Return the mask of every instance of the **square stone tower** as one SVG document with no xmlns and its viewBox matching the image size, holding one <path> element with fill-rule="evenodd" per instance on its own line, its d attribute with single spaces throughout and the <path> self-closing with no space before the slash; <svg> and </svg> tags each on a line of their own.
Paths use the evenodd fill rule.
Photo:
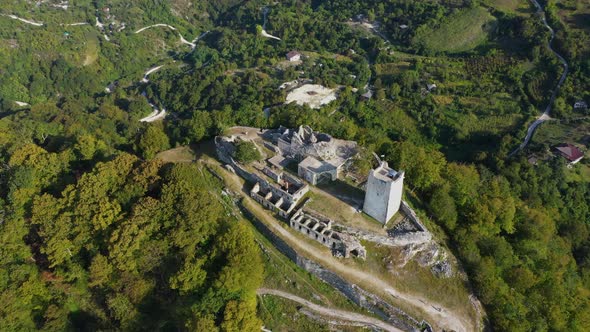
<svg viewBox="0 0 590 332">
<path fill-rule="evenodd" d="M 402 199 L 404 172 L 402 171 L 397 172 L 388 166 L 387 162 L 381 162 L 381 164 L 370 172 L 367 182 L 363 211 L 385 225 L 399 209 Z"/>
</svg>

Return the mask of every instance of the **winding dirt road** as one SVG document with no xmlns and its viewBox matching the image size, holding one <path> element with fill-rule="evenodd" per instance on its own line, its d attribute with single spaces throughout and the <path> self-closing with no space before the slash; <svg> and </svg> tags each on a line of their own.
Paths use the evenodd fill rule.
<svg viewBox="0 0 590 332">
<path fill-rule="evenodd" d="M 4 16 L 8 17 L 12 19 L 18 20 L 25 23 L 39 27 L 44 25 L 45 24 L 41 22 L 37 22 L 21 18 L 15 15 L 7 14 L 2 14 L 2 16 Z"/>
<path fill-rule="evenodd" d="M 278 37 L 270 34 L 266 32 L 267 16 L 269 12 L 269 11 L 268 7 L 264 7 L 263 10 L 263 14 L 264 18 L 263 19 L 263 23 L 262 27 L 261 34 L 263 37 L 269 38 L 277 40 L 282 40 Z"/>
<path fill-rule="evenodd" d="M 156 24 L 144 27 L 134 32 L 136 34 L 141 33 L 141 32 L 154 27 L 165 27 L 169 28 L 174 31 L 178 30 L 177 29 L 170 25 L 166 24 L 159 23 L 161 24 Z"/>
<path fill-rule="evenodd" d="M 279 40 L 279 41 L 282 40 L 278 37 L 268 34 L 265 30 L 261 30 L 261 34 L 263 37 Z"/>
<path fill-rule="evenodd" d="M 141 81 L 143 83 L 147 83 L 149 82 L 148 77 L 151 74 L 161 69 L 165 65 L 159 65 L 161 66 L 156 66 L 149 69 L 145 72 Z"/>
<path fill-rule="evenodd" d="M 278 290 L 262 288 L 257 290 L 257 295 L 272 295 L 284 298 L 298 303 L 320 314 L 320 315 L 344 320 L 354 322 L 358 322 L 384 330 L 392 332 L 401 332 L 401 330 L 378 319 L 360 314 L 352 312 L 335 309 L 318 305 L 295 295 Z"/>
<path fill-rule="evenodd" d="M 524 148 L 529 142 L 538 126 L 542 123 L 550 119 L 550 113 L 555 99 L 569 72 L 569 65 L 565 58 L 555 51 L 552 46 L 553 41 L 555 37 L 555 31 L 547 24 L 546 15 L 543 8 L 537 0 L 532 0 L 537 10 L 535 15 L 539 15 L 543 24 L 551 32 L 551 37 L 547 45 L 549 49 L 559 60 L 562 64 L 564 69 L 562 74 L 554 90 L 553 91 L 547 106 L 543 113 L 529 126 L 526 137 L 519 147 L 512 152 L 509 157 L 513 155 Z"/>
<path fill-rule="evenodd" d="M 192 51 L 196 48 L 196 42 L 209 33 L 211 31 L 206 31 L 191 41 L 186 40 L 181 33 L 178 33 L 180 40 L 181 43 L 184 44 L 191 46 Z M 172 26 L 167 24 L 159 23 L 160 24 L 156 24 L 144 27 L 134 32 L 136 34 L 140 33 L 148 29 L 155 27 L 165 27 L 170 29 L 174 31 L 178 31 L 177 30 L 176 28 Z"/>
</svg>

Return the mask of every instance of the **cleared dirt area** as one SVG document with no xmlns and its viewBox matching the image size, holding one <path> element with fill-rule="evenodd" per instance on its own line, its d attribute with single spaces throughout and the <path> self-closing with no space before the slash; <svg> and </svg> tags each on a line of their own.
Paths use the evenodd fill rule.
<svg viewBox="0 0 590 332">
<path fill-rule="evenodd" d="M 307 105 L 314 109 L 318 109 L 323 105 L 330 103 L 332 101 L 336 100 L 336 89 L 332 89 L 325 87 L 321 85 L 313 84 L 307 84 L 293 90 L 288 94 L 286 99 L 286 103 L 294 102 L 299 105 Z"/>
</svg>

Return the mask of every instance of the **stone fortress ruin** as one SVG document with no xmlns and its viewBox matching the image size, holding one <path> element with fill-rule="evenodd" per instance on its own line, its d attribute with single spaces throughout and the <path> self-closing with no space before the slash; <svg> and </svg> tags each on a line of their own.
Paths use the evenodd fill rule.
<svg viewBox="0 0 590 332">
<path fill-rule="evenodd" d="M 392 170 L 384 161 L 371 171 L 366 181 L 364 202 L 361 210 L 385 226 L 402 207 L 403 220 L 416 225 L 417 233 L 396 235 L 401 238 L 396 239 L 354 230 L 311 209 L 304 207 L 308 200 L 307 195 L 311 185 L 334 181 L 343 177 L 349 163 L 360 152 L 356 142 L 333 138 L 331 135 L 316 132 L 308 126 L 301 126 L 296 129 L 281 127 L 276 129 L 260 130 L 253 128 L 236 128 L 242 131 L 226 137 L 216 137 L 215 142 L 219 159 L 227 164 L 227 168 L 253 184 L 249 196 L 267 209 L 272 211 L 288 223 L 291 228 L 305 235 L 330 249 L 335 256 L 344 257 L 366 257 L 366 251 L 357 238 L 386 245 L 398 243 L 417 243 L 431 240 L 431 236 L 408 205 L 402 202 L 404 172 Z M 264 162 L 255 162 L 250 165 L 243 165 L 232 159 L 237 141 L 252 141 L 267 157 Z M 288 166 L 297 163 L 297 176 L 294 169 Z"/>
<path fill-rule="evenodd" d="M 266 208 L 275 212 L 284 218 L 288 218 L 300 199 L 309 191 L 309 187 L 301 181 L 282 172 L 278 173 L 266 167 L 261 171 L 274 180 L 274 183 L 259 179 L 250 192 L 250 196 Z"/>
<path fill-rule="evenodd" d="M 358 149 L 356 142 L 335 139 L 331 136 L 327 134 L 314 132 L 309 126 L 300 126 L 297 130 L 284 128 L 282 127 L 274 132 L 270 132 L 267 136 L 278 149 L 279 154 L 284 158 L 288 158 L 298 162 L 298 175 L 313 185 L 316 185 L 325 180 L 335 180 L 340 176 L 344 164 L 357 153 Z"/>
<path fill-rule="evenodd" d="M 340 254 L 347 258 L 353 256 L 364 258 L 366 257 L 366 251 L 359 241 L 352 236 L 348 235 L 332 230 L 333 221 L 323 216 L 308 210 L 300 209 L 290 218 L 289 222 L 291 227 L 296 230 L 319 242 L 333 251 L 336 255 Z"/>
</svg>

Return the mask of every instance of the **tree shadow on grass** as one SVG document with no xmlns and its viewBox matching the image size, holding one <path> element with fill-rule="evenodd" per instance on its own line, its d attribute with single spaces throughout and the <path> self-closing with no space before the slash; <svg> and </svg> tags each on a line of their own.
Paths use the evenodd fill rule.
<svg viewBox="0 0 590 332">
<path fill-rule="evenodd" d="M 332 196 L 351 206 L 357 207 L 362 204 L 364 200 L 365 192 L 360 188 L 354 186 L 342 180 L 338 179 L 337 180 L 325 182 L 317 185 L 317 187 L 328 193 Z"/>
</svg>

